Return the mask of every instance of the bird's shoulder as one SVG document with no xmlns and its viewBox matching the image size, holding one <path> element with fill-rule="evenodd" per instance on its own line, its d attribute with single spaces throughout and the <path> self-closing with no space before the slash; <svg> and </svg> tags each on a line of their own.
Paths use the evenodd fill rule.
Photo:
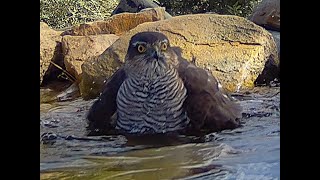
<svg viewBox="0 0 320 180">
<path fill-rule="evenodd" d="M 183 60 L 179 60 L 179 62 L 177 66 L 176 67 L 180 77 L 183 81 L 186 87 L 190 92 L 191 93 L 196 93 L 202 91 L 206 91 L 209 93 L 215 93 L 219 91 L 218 83 L 217 79 L 213 76 L 207 71 L 199 67 L 198 67 L 192 63 L 182 59 Z"/>
</svg>

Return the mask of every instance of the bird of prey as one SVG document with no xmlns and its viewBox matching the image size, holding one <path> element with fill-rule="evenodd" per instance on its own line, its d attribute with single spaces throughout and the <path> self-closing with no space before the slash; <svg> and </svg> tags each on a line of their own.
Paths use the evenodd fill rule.
<svg viewBox="0 0 320 180">
<path fill-rule="evenodd" d="M 131 38 L 125 59 L 125 64 L 111 76 L 106 83 L 100 96 L 91 107 L 87 116 L 89 123 L 88 127 L 91 135 L 113 134 L 113 133 L 135 135 L 158 134 L 192 134 L 214 132 L 238 127 L 241 116 L 241 107 L 233 100 L 219 87 L 219 83 L 213 75 L 205 70 L 194 65 L 181 57 L 174 48 L 170 46 L 169 39 L 163 34 L 159 32 L 141 32 L 136 34 Z"/>
</svg>

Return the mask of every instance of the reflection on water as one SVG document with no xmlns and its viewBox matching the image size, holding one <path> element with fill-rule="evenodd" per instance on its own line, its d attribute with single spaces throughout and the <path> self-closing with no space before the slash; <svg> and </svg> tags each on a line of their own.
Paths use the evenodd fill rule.
<svg viewBox="0 0 320 180">
<path fill-rule="evenodd" d="M 93 101 L 84 101 L 80 99 L 69 102 L 61 102 L 48 105 L 41 105 L 40 134 L 40 163 L 41 179 L 203 179 L 280 179 L 280 173 L 280 88 L 258 88 L 252 93 L 235 94 L 234 97 L 240 100 L 244 109 L 243 126 L 233 130 L 227 130 L 222 132 L 209 134 L 204 137 L 179 137 L 175 142 L 168 145 L 161 144 L 159 139 L 154 138 L 154 144 L 136 144 L 122 136 L 107 136 L 87 137 L 85 116 Z"/>
</svg>

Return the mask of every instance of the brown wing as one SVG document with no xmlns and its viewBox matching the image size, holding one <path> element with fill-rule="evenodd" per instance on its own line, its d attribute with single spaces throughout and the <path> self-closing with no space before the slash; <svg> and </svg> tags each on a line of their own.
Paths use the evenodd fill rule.
<svg viewBox="0 0 320 180">
<path fill-rule="evenodd" d="M 124 70 L 120 68 L 110 77 L 103 88 L 103 90 L 100 96 L 94 103 L 91 107 L 88 113 L 87 118 L 89 122 L 88 130 L 89 129 L 90 130 L 89 135 L 93 135 L 112 134 L 113 129 L 112 119 L 111 119 L 114 114 L 116 111 L 116 101 L 117 93 L 121 85 L 126 78 L 127 77 Z"/>
<path fill-rule="evenodd" d="M 206 70 L 199 68 L 185 60 L 181 59 L 177 68 L 180 76 L 184 82 L 184 84 L 187 90 L 187 98 L 184 104 L 189 118 L 191 123 L 191 131 L 211 132 L 224 130 L 225 129 L 232 129 L 238 127 L 242 109 L 240 106 L 230 99 L 228 95 L 226 94 L 219 88 L 217 80 L 208 72 Z"/>
</svg>

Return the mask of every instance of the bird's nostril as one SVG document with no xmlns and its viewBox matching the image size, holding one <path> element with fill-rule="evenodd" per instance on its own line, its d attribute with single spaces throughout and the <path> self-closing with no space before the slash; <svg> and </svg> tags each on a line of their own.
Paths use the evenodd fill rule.
<svg viewBox="0 0 320 180">
<path fill-rule="evenodd" d="M 154 51 L 152 55 L 155 59 L 158 59 L 159 57 L 158 53 L 155 51 Z"/>
</svg>

